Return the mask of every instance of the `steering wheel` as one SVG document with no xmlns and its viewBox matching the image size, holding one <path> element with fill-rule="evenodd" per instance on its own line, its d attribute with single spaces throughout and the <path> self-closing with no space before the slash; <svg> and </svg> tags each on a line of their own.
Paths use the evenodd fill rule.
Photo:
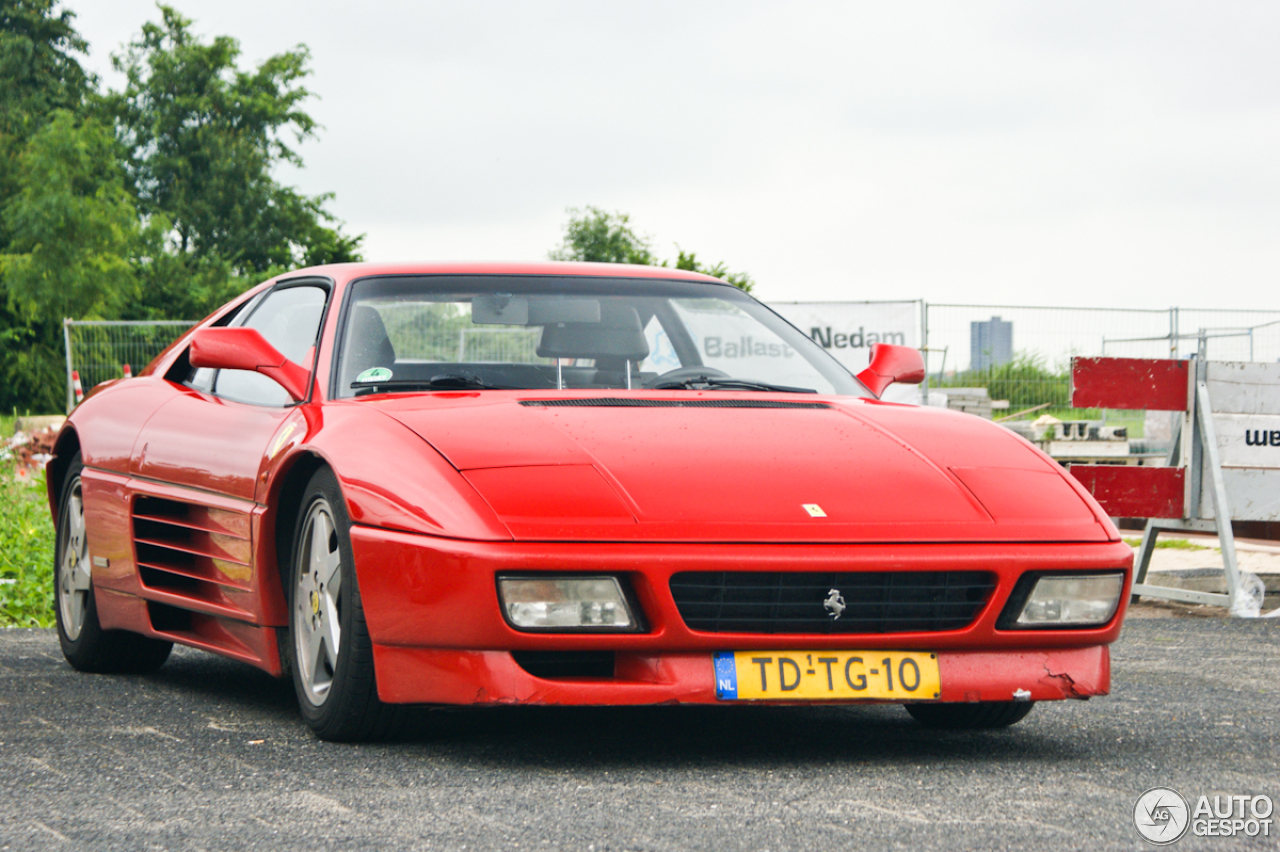
<svg viewBox="0 0 1280 852">
<path fill-rule="evenodd" d="M 651 388 L 663 383 L 684 381 L 703 377 L 712 378 L 729 378 L 730 374 L 718 369 L 705 366 L 690 366 L 675 369 L 662 374 L 645 383 L 645 387 Z"/>
</svg>

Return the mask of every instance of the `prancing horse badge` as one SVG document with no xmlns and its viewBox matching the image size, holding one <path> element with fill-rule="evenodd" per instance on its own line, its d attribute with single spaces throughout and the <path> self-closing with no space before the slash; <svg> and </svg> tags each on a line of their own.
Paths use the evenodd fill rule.
<svg viewBox="0 0 1280 852">
<path fill-rule="evenodd" d="M 838 620 L 846 607 L 845 599 L 837 589 L 831 589 L 828 596 L 823 604 L 828 613 L 834 620 Z"/>
</svg>

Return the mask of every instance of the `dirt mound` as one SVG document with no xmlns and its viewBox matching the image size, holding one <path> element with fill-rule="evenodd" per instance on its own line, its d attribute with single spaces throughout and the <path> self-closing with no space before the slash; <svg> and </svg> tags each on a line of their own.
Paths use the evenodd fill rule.
<svg viewBox="0 0 1280 852">
<path fill-rule="evenodd" d="M 14 460 L 15 464 L 14 477 L 20 480 L 29 478 L 42 470 L 51 459 L 59 428 L 47 427 L 31 433 L 19 431 L 12 438 L 0 441 L 0 461 Z"/>
</svg>

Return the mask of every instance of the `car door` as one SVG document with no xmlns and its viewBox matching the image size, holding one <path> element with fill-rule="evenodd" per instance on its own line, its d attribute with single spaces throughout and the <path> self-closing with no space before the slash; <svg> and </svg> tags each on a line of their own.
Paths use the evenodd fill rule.
<svg viewBox="0 0 1280 852">
<path fill-rule="evenodd" d="M 279 385 L 261 374 L 235 370 L 194 370 L 179 392 L 149 419 L 135 442 L 131 466 L 131 515 L 138 576 L 144 597 L 209 615 L 262 624 L 262 594 L 253 570 L 256 521 L 263 513 L 254 500 L 256 482 L 270 443 L 298 407 Z M 314 282 L 283 285 L 270 291 L 232 324 L 256 329 L 290 360 L 314 368 L 314 349 L 328 299 L 328 287 Z"/>
</svg>

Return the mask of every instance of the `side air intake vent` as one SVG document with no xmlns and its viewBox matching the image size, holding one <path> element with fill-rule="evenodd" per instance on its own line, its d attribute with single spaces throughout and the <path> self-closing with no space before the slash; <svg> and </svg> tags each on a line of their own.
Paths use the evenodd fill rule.
<svg viewBox="0 0 1280 852">
<path fill-rule="evenodd" d="M 134 545 L 140 579 L 146 588 L 166 593 L 174 599 L 191 601 L 203 610 L 233 617 L 247 618 L 250 614 L 239 605 L 237 592 L 249 589 L 252 581 L 250 529 L 248 515 L 158 497 L 140 496 L 135 501 L 132 513 Z"/>
</svg>

